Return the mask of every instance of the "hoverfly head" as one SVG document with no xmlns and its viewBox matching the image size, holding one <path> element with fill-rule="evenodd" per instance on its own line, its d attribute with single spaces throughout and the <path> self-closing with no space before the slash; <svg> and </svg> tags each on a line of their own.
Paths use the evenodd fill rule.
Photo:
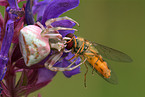
<svg viewBox="0 0 145 97">
<path fill-rule="evenodd" d="M 70 33 L 68 34 L 64 37 L 68 37 L 72 39 L 68 40 L 66 44 L 67 44 L 66 49 L 69 50 L 73 48 L 74 46 L 74 41 L 75 37 L 74 34 Z"/>
</svg>

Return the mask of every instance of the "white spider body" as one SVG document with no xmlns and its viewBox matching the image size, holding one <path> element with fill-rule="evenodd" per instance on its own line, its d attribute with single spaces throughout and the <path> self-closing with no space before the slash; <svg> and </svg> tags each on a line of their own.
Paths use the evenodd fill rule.
<svg viewBox="0 0 145 97">
<path fill-rule="evenodd" d="M 51 49 L 54 49 L 58 51 L 58 53 L 56 53 L 52 54 L 44 64 L 46 68 L 47 68 L 53 71 L 70 71 L 78 67 L 82 64 L 85 62 L 83 62 L 73 67 L 71 67 L 76 61 L 76 60 L 71 63 L 68 67 L 55 67 L 53 66 L 61 57 L 63 53 L 64 52 L 68 53 L 69 52 L 72 50 L 66 51 L 68 50 L 65 50 L 67 40 L 69 40 L 72 38 L 64 37 L 63 39 L 61 34 L 59 34 L 58 30 L 73 30 L 77 31 L 77 30 L 72 28 L 58 27 L 53 27 L 51 24 L 56 21 L 64 20 L 68 20 L 72 21 L 78 25 L 79 25 L 77 22 L 72 19 L 68 17 L 60 17 L 58 18 L 53 18 L 46 21 L 45 24 L 46 27 L 44 27 L 41 23 L 37 22 L 37 25 L 39 26 L 34 25 L 30 25 L 26 26 L 20 30 L 19 43 L 22 55 L 24 59 L 26 66 L 32 66 L 32 65 L 40 62 L 41 61 L 50 54 Z"/>
<path fill-rule="evenodd" d="M 40 35 L 42 31 L 43 30 L 39 27 L 34 25 L 29 25 L 20 30 L 19 42 L 22 54 L 25 62 L 27 66 L 30 66 L 39 62 L 47 56 L 48 56 L 49 52 L 50 54 L 50 50 L 49 39 L 47 37 L 43 37 Z"/>
</svg>

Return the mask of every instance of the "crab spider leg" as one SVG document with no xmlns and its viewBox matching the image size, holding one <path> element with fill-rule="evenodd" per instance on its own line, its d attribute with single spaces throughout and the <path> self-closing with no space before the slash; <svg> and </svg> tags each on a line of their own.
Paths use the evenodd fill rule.
<svg viewBox="0 0 145 97">
<path fill-rule="evenodd" d="M 59 27 L 54 27 L 50 28 L 47 28 L 42 31 L 42 34 L 47 34 L 52 32 L 53 33 L 59 33 L 58 30 L 72 30 L 79 31 L 77 29 L 71 28 Z"/>
<path fill-rule="evenodd" d="M 52 48 L 56 49 L 60 52 L 63 48 L 64 50 L 64 44 L 60 42 L 56 43 L 50 43 L 51 47 Z"/>
<path fill-rule="evenodd" d="M 45 27 L 39 22 L 35 23 L 39 26 L 41 26 L 39 27 L 43 30 L 45 30 Z"/>
<path fill-rule="evenodd" d="M 71 52 L 73 50 L 68 50 L 64 49 L 64 52 L 67 53 Z"/>
<path fill-rule="evenodd" d="M 70 40 L 72 38 L 67 37 L 63 37 L 63 40 Z"/>
<path fill-rule="evenodd" d="M 46 26 L 50 26 L 53 22 L 63 20 L 68 20 L 72 21 L 78 25 L 79 27 L 79 23 L 78 23 L 74 20 L 66 16 L 64 17 L 53 18 L 46 21 L 45 24 Z"/>
<path fill-rule="evenodd" d="M 41 36 L 46 37 L 50 39 L 56 39 L 54 38 L 62 39 L 62 35 L 60 34 L 50 33 L 52 34 L 45 34 Z"/>
<path fill-rule="evenodd" d="M 86 62 L 87 58 L 85 58 L 85 60 L 79 64 L 73 67 L 69 68 L 64 68 L 64 71 L 70 71 L 75 69 Z"/>
<path fill-rule="evenodd" d="M 53 69 L 53 65 L 59 60 L 63 53 L 64 52 L 60 52 L 60 53 L 52 55 L 45 63 L 46 64 L 44 64 L 46 68 L 51 70 L 52 71 L 56 71 L 54 67 Z"/>
<path fill-rule="evenodd" d="M 40 27 L 42 30 L 41 34 L 44 35 L 42 34 L 50 33 L 49 30 L 49 28 L 45 28 L 40 22 L 35 23 L 39 26 L 40 26 Z M 53 33 L 60 33 L 57 31 L 53 31 Z M 52 28 L 52 26 L 49 27 Z"/>
<path fill-rule="evenodd" d="M 59 27 L 51 27 L 53 28 L 49 28 L 48 31 L 52 31 L 50 32 L 61 30 L 72 30 L 79 31 L 77 29 L 71 28 Z"/>
<path fill-rule="evenodd" d="M 53 66 L 55 63 L 53 62 L 55 61 L 45 64 L 45 67 L 51 70 L 52 71 L 69 71 L 73 70 L 77 68 L 84 63 L 87 59 L 87 57 L 84 61 L 77 65 L 73 67 L 68 68 L 66 67 L 67 68 L 57 67 L 53 67 Z M 57 54 L 54 58 L 57 59 L 55 57 L 57 57 Z M 54 63 L 53 65 L 52 63 L 53 63 Z M 53 59 L 52 58 L 52 60 L 53 60 Z M 48 66 L 48 64 L 49 64 L 49 65 Z"/>
<path fill-rule="evenodd" d="M 69 68 L 75 63 L 78 58 L 77 56 L 76 59 L 66 68 Z"/>
</svg>

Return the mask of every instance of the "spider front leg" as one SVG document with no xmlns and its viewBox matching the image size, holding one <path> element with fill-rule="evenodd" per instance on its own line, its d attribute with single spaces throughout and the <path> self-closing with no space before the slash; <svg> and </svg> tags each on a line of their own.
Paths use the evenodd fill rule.
<svg viewBox="0 0 145 97">
<path fill-rule="evenodd" d="M 69 67 L 72 66 L 75 62 L 77 60 L 75 60 L 67 67 L 53 67 L 53 66 L 60 58 L 63 53 L 62 51 L 61 53 L 52 55 L 46 63 L 44 64 L 46 68 L 47 68 L 52 71 L 69 71 L 73 70 L 77 68 L 84 63 L 87 59 L 87 58 L 82 62 L 79 64 L 73 67 Z"/>
<path fill-rule="evenodd" d="M 74 20 L 66 16 L 65 17 L 61 17 L 55 18 L 50 19 L 45 22 L 46 28 L 39 22 L 35 23 L 43 30 L 41 34 L 43 35 L 46 34 L 53 32 L 51 33 L 59 33 L 58 30 L 73 30 L 78 31 L 77 29 L 62 27 L 53 27 L 51 24 L 56 21 L 64 20 L 68 20 L 72 21 L 78 25 L 79 27 L 79 24 Z"/>
<path fill-rule="evenodd" d="M 51 39 L 58 39 L 58 40 L 62 39 L 62 35 L 61 34 L 51 33 L 49 34 L 44 34 L 41 36 Z"/>
<path fill-rule="evenodd" d="M 44 35 L 44 34 L 53 33 L 59 33 L 58 30 L 72 30 L 79 31 L 76 29 L 72 28 L 58 27 L 51 27 L 53 26 L 45 28 L 40 22 L 37 22 L 37 26 L 38 24 L 42 30 L 43 30 L 41 34 Z"/>
<path fill-rule="evenodd" d="M 79 31 L 77 29 L 71 28 L 59 27 L 54 27 L 46 29 L 49 31 L 47 32 L 52 32 L 60 30 L 72 30 Z"/>
<path fill-rule="evenodd" d="M 79 27 L 79 23 L 72 19 L 66 16 L 64 17 L 53 18 L 46 21 L 45 24 L 47 26 L 51 26 L 52 23 L 56 21 L 64 20 L 68 20 L 72 21 L 78 25 Z"/>
<path fill-rule="evenodd" d="M 50 33 L 52 34 L 44 34 L 43 37 L 50 39 L 51 39 L 50 42 L 49 42 L 52 49 L 57 49 L 60 53 L 61 50 L 65 48 L 65 45 L 62 40 L 62 35 L 60 34 Z"/>
</svg>

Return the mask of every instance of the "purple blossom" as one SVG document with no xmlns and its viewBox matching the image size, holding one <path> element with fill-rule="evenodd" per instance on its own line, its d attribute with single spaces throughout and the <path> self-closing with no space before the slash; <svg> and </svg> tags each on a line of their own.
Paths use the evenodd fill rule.
<svg viewBox="0 0 145 97">
<path fill-rule="evenodd" d="M 52 0 L 46 0 L 39 2 L 36 1 L 38 0 L 34 0 L 35 2 L 34 1 L 34 6 L 32 8 L 33 14 L 37 14 L 37 20 L 39 21 L 45 26 L 44 24 L 47 20 L 52 18 L 56 18 L 62 14 L 63 13 L 78 6 L 79 2 L 79 0 L 56 0 L 50 1 Z M 71 28 L 76 25 L 74 24 L 76 23 L 71 22 L 73 21 L 66 20 L 63 20 L 55 22 L 51 25 L 54 27 L 62 27 Z M 66 67 L 70 64 L 69 59 L 66 60 L 67 57 L 62 60 L 56 63 L 54 66 L 59 67 Z M 63 72 L 66 77 L 71 77 L 73 75 L 80 73 L 80 68 L 76 68 L 75 70 L 69 71 L 65 71 Z M 62 30 L 58 32 L 63 36 L 63 37 L 67 35 L 69 33 L 74 33 L 74 31 L 72 30 Z M 68 55 L 70 58 L 74 56 L 74 54 L 69 53 Z M 81 61 L 80 57 L 76 62 L 76 64 L 80 63 Z M 55 75 L 56 73 L 57 72 L 52 72 L 52 75 Z M 46 61 L 43 61 L 43 63 L 41 62 L 43 65 L 44 63 Z M 65 54 L 62 56 L 63 57 Z M 45 60 L 47 60 L 46 58 Z M 47 76 L 46 77 L 47 79 Z"/>
<path fill-rule="evenodd" d="M 5 97 L 15 96 L 16 97 L 24 96 L 26 97 L 31 93 L 47 85 L 52 79 L 56 74 L 58 72 L 51 71 L 45 68 L 44 67 L 44 63 L 48 60 L 51 55 L 53 55 L 53 51 L 52 50 L 51 54 L 39 63 L 34 65 L 28 68 L 25 64 L 21 54 L 18 42 L 19 32 L 20 34 L 20 29 L 24 27 L 24 24 L 30 25 L 35 24 L 35 21 L 33 17 L 34 14 L 37 14 L 37 21 L 40 21 L 45 27 L 44 23 L 49 19 L 58 17 L 65 12 L 78 6 L 79 2 L 79 0 L 46 0 L 38 2 L 38 0 L 34 0 L 34 2 L 31 1 L 33 0 L 27 0 L 27 4 L 23 4 L 23 8 L 19 8 L 18 3 L 26 0 L 0 0 L 0 5 L 5 7 L 6 8 L 5 13 L 4 20 L 0 12 L 0 49 L 1 47 L 0 56 L 0 79 L 1 83 L 0 90 L 1 92 L 1 85 L 3 89 L 2 94 Z M 61 56 L 62 60 L 60 60 L 53 66 L 60 67 L 67 67 L 67 66 L 72 63 L 68 61 L 74 54 L 70 53 L 64 53 L 62 57 Z M 76 25 L 72 21 L 66 20 L 62 20 L 60 21 L 55 22 L 51 25 L 54 27 L 64 27 L 71 28 Z M 63 72 L 65 76 L 69 78 L 73 75 L 80 73 L 80 67 L 70 71 L 65 71 Z M 74 31 L 70 31 L 62 30 L 58 32 L 64 37 L 69 33 L 74 33 Z M 21 76 L 17 83 L 16 82 L 16 74 L 17 72 L 21 72 Z M 79 64 L 81 60 L 79 57 L 75 63 L 75 64 Z M 41 97 L 40 93 L 39 95 L 38 93 L 38 97 Z"/>
<path fill-rule="evenodd" d="M 1 37 L 2 44 L 0 54 L 0 80 L 2 80 L 6 72 L 6 67 L 7 69 L 6 65 L 8 61 L 8 54 L 9 50 L 12 40 L 14 32 L 14 22 L 19 20 L 17 18 L 20 16 L 13 13 L 15 12 L 16 14 L 17 12 L 18 11 L 22 9 L 19 9 L 16 1 L 12 0 L 8 1 L 10 6 L 11 7 L 7 7 L 8 14 L 5 15 L 8 15 L 5 21 L 6 23 L 6 24 L 5 26 L 2 18 L 1 16 L 1 19 L 0 19 L 2 23 L 1 24 L 0 29 L 1 27 L 1 36 L 5 35 L 3 36 L 5 37 Z M 0 4 L 2 4 L 1 1 Z M 14 10 L 13 11 L 13 12 L 10 11 Z"/>
</svg>

